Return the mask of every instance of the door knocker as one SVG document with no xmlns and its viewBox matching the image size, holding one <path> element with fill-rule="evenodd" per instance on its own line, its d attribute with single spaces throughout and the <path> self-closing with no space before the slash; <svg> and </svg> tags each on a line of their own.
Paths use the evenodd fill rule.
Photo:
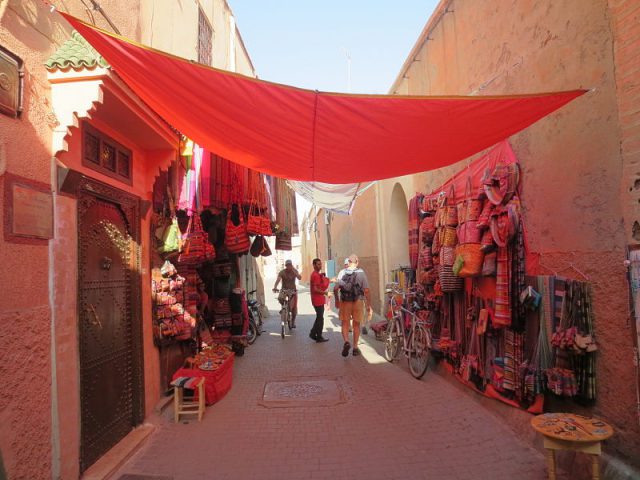
<svg viewBox="0 0 640 480">
<path fill-rule="evenodd" d="M 104 270 L 110 270 L 112 263 L 112 259 L 106 256 L 102 258 L 101 268 Z"/>
</svg>

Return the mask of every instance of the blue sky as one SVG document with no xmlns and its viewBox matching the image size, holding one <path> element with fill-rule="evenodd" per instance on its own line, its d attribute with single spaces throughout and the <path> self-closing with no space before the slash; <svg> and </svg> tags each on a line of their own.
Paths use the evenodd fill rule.
<svg viewBox="0 0 640 480">
<path fill-rule="evenodd" d="M 262 79 L 310 89 L 344 92 L 348 91 L 348 82 L 346 49 L 351 57 L 351 92 L 356 93 L 387 93 L 401 67 L 439 0 L 400 0 L 393 2 L 382 0 L 325 0 L 321 2 L 306 0 L 229 0 L 239 29 L 258 75 Z"/>
</svg>

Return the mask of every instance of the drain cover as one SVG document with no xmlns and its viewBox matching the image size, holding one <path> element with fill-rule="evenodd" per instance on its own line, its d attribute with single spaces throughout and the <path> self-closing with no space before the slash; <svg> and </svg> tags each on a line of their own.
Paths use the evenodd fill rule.
<svg viewBox="0 0 640 480">
<path fill-rule="evenodd" d="M 338 384 L 335 380 L 323 379 L 309 379 L 307 380 L 281 381 L 268 382 L 265 386 L 263 396 L 260 404 L 269 407 L 293 407 L 326 406 L 336 405 L 345 401 L 341 390 Z"/>
<path fill-rule="evenodd" d="M 124 474 L 117 479 L 120 480 L 173 480 L 173 477 L 162 476 L 148 475 L 128 474 Z"/>
</svg>

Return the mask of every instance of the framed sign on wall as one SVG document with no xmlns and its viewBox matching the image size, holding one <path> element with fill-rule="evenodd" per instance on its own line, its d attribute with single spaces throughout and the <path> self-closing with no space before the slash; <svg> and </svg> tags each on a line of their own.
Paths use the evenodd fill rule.
<svg viewBox="0 0 640 480">
<path fill-rule="evenodd" d="M 5 199 L 4 224 L 5 240 L 16 243 L 46 244 L 54 235 L 53 197 L 50 186 L 45 184 L 10 174 L 6 174 L 5 183 Z"/>
</svg>

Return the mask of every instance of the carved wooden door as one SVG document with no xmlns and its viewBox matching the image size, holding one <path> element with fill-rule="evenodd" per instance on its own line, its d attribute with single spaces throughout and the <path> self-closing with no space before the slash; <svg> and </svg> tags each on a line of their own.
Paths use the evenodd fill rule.
<svg viewBox="0 0 640 480">
<path fill-rule="evenodd" d="M 138 221 L 136 216 L 127 219 L 123 205 L 85 191 L 80 194 L 78 206 L 78 251 L 79 257 L 78 270 L 79 286 L 78 290 L 81 406 L 81 449 L 80 453 L 81 471 L 85 470 L 127 434 L 142 420 L 140 406 L 141 378 L 137 350 L 141 351 L 142 347 L 137 330 L 136 287 L 137 247 L 131 233 L 130 221 Z"/>
</svg>

